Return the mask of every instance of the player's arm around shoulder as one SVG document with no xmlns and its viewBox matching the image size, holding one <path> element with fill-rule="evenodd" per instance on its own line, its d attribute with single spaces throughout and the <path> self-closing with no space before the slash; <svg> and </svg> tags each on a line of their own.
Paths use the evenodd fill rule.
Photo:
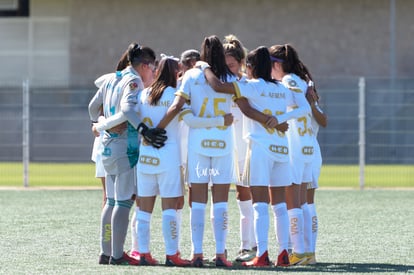
<svg viewBox="0 0 414 275">
<path fill-rule="evenodd" d="M 328 118 L 326 114 L 322 109 L 319 104 L 319 97 L 316 91 L 315 90 L 313 85 L 309 85 L 306 93 L 306 97 L 311 107 L 312 113 L 312 114 L 319 125 L 325 128 L 326 127 L 328 122 Z"/>
</svg>

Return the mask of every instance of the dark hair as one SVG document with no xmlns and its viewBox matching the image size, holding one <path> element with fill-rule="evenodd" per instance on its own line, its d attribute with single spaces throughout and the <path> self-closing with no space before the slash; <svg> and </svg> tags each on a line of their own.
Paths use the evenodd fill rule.
<svg viewBox="0 0 414 275">
<path fill-rule="evenodd" d="M 154 81 L 150 86 L 149 101 L 150 105 L 157 105 L 165 89 L 170 86 L 176 88 L 177 84 L 177 73 L 179 70 L 178 61 L 172 58 L 163 58 L 159 63 L 158 67 L 157 74 Z"/>
<path fill-rule="evenodd" d="M 293 73 L 297 75 L 302 79 L 307 82 L 313 79 L 309 71 L 305 65 L 300 61 L 297 51 L 289 44 L 285 44 L 283 45 L 274 45 L 269 48 L 270 55 L 279 60 L 274 60 L 271 62 L 281 62 L 282 68 L 284 72 L 289 73 Z"/>
<path fill-rule="evenodd" d="M 272 65 L 269 52 L 267 48 L 263 46 L 261 46 L 248 53 L 246 60 L 247 66 L 251 66 L 252 70 L 252 76 L 255 78 L 261 78 L 268 82 L 278 83 L 273 79 L 271 75 L 272 69 Z"/>
<path fill-rule="evenodd" d="M 187 67 L 191 67 L 190 61 L 194 60 L 195 61 L 199 61 L 200 59 L 200 52 L 194 49 L 190 49 L 185 51 L 181 54 L 180 63 L 181 63 Z"/>
<path fill-rule="evenodd" d="M 116 71 L 121 71 L 126 68 L 129 64 L 128 57 L 128 50 L 126 50 L 122 55 L 119 60 L 117 64 Z"/>
<path fill-rule="evenodd" d="M 243 46 L 241 42 L 239 41 L 235 35 L 229 35 L 225 37 L 223 45 L 225 55 L 229 55 L 233 57 L 240 63 L 245 59 L 246 55 L 246 51 Z"/>
<path fill-rule="evenodd" d="M 217 36 L 213 35 L 212 36 L 206 37 L 203 42 L 201 46 L 201 60 L 205 61 L 210 65 L 213 72 L 221 81 L 226 81 L 228 75 L 234 75 L 228 68 L 225 62 L 224 49 L 222 44 L 220 40 Z"/>
<path fill-rule="evenodd" d="M 133 66 L 137 65 L 141 63 L 145 64 L 154 63 L 156 59 L 155 53 L 151 48 L 147 47 L 140 46 L 139 44 L 135 43 L 131 43 L 128 48 L 127 51 L 127 58 L 129 63 Z"/>
</svg>

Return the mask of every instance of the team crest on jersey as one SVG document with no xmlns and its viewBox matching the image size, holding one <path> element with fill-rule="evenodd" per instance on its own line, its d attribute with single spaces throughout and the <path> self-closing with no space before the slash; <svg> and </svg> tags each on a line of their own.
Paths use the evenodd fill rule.
<svg viewBox="0 0 414 275">
<path fill-rule="evenodd" d="M 292 87 L 296 87 L 297 85 L 296 81 L 292 79 L 292 81 L 291 79 L 288 83 L 288 85 Z"/>
<path fill-rule="evenodd" d="M 129 85 L 130 90 L 134 90 L 138 87 L 137 83 L 133 82 L 132 81 Z"/>
</svg>

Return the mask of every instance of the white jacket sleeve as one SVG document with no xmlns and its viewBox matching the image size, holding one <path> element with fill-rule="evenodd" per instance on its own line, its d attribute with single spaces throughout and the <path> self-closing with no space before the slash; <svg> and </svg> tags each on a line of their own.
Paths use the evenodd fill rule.
<svg viewBox="0 0 414 275">
<path fill-rule="evenodd" d="M 118 113 L 108 118 L 99 117 L 98 123 L 95 124 L 96 129 L 99 131 L 107 130 L 112 128 L 126 121 L 127 119 L 125 115 L 121 112 Z"/>
<path fill-rule="evenodd" d="M 206 128 L 211 127 L 224 126 L 224 117 L 222 116 L 207 118 L 194 116 L 194 114 L 190 111 L 184 111 L 180 116 L 187 125 L 192 128 Z"/>
<path fill-rule="evenodd" d="M 292 91 L 287 94 L 288 101 L 288 105 L 292 106 L 296 106 L 290 111 L 280 115 L 276 115 L 276 119 L 277 118 L 279 123 L 281 123 L 286 121 L 290 119 L 294 119 L 305 116 L 310 113 L 312 111 L 310 106 L 304 94 Z"/>
</svg>

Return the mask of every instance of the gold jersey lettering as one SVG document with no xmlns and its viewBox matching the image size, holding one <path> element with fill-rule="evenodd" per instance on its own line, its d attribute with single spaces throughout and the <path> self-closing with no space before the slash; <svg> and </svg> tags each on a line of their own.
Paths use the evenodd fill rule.
<svg viewBox="0 0 414 275">
<path fill-rule="evenodd" d="M 317 216 L 313 216 L 312 219 L 312 232 L 314 233 L 318 231 L 318 221 Z"/>
<path fill-rule="evenodd" d="M 270 145 L 269 148 L 270 151 L 276 153 L 286 155 L 288 154 L 288 147 L 284 146 L 274 145 Z"/>
<path fill-rule="evenodd" d="M 268 95 L 270 98 L 285 98 L 285 93 L 279 93 L 269 92 Z"/>
<path fill-rule="evenodd" d="M 158 166 L 160 164 L 160 160 L 158 158 L 149 156 L 142 155 L 139 160 L 140 162 L 141 163 L 149 165 Z"/>
<path fill-rule="evenodd" d="M 294 235 L 298 234 L 299 233 L 298 224 L 298 218 L 291 218 L 290 222 L 291 234 Z"/>
<path fill-rule="evenodd" d="M 175 221 L 171 221 L 170 224 L 171 235 L 172 239 L 175 239 L 173 240 L 177 239 L 178 235 L 177 228 L 177 222 Z"/>
<path fill-rule="evenodd" d="M 226 142 L 222 140 L 215 140 L 205 139 L 207 140 L 202 140 L 201 145 L 204 148 L 209 148 L 222 149 L 226 148 Z"/>
<path fill-rule="evenodd" d="M 111 240 L 111 224 L 109 223 L 110 224 L 105 224 L 104 227 L 104 240 L 102 241 L 106 242 L 110 242 Z"/>
<path fill-rule="evenodd" d="M 214 116 L 223 116 L 227 113 L 223 110 L 222 108 L 221 110 L 219 105 L 224 104 L 226 104 L 226 98 L 213 98 L 213 104 L 214 112 Z M 209 98 L 205 97 L 203 100 L 202 106 L 200 107 L 200 111 L 198 115 L 200 117 L 211 117 L 211 115 L 206 115 L 207 107 L 208 101 L 209 103 Z M 225 130 L 229 127 L 227 126 L 218 126 L 216 128 L 221 130 Z"/>
<path fill-rule="evenodd" d="M 313 155 L 314 148 L 311 146 L 306 146 L 302 148 L 302 153 L 305 155 Z"/>
<path fill-rule="evenodd" d="M 226 210 L 224 213 L 223 211 L 223 225 L 222 229 L 225 230 L 229 229 L 228 228 L 228 214 Z"/>
<path fill-rule="evenodd" d="M 160 106 L 169 107 L 171 105 L 171 101 L 169 100 L 163 100 L 165 101 L 161 101 L 156 105 Z"/>
</svg>

